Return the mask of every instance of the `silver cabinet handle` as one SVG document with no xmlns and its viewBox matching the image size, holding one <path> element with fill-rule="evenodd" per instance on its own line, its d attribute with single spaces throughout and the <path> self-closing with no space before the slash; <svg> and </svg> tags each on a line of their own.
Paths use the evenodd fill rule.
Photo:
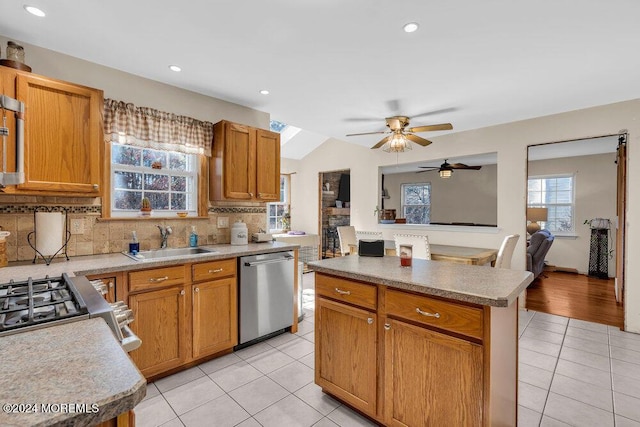
<svg viewBox="0 0 640 427">
<path fill-rule="evenodd" d="M 93 184 L 93 188 L 94 190 L 98 190 L 99 189 L 99 185 L 97 184 Z"/>
<path fill-rule="evenodd" d="M 199 288 L 197 286 L 195 289 L 195 292 L 199 292 Z"/>
<path fill-rule="evenodd" d="M 389 330 L 391 329 L 391 325 L 389 324 L 385 324 L 384 327 L 385 330 Z"/>
<path fill-rule="evenodd" d="M 416 312 L 421 315 L 425 316 L 430 317 L 440 318 L 440 314 L 436 312 L 435 314 L 430 313 L 423 311 L 418 308 L 416 308 Z"/>
<path fill-rule="evenodd" d="M 185 290 L 181 290 L 180 293 L 181 296 L 184 296 L 185 294 Z"/>
<path fill-rule="evenodd" d="M 222 272 L 223 270 L 223 268 L 220 268 L 216 269 L 212 269 L 208 270 L 208 272 L 209 274 Z"/>
<path fill-rule="evenodd" d="M 351 294 L 350 291 L 345 291 L 340 289 L 336 287 L 335 290 L 338 294 L 345 295 L 349 295 Z"/>
<path fill-rule="evenodd" d="M 109 287 L 112 288 L 114 287 L 114 283 L 113 281 L 109 281 L 108 284 Z"/>
<path fill-rule="evenodd" d="M 251 191 L 249 194 L 252 199 L 254 196 L 254 195 Z"/>
<path fill-rule="evenodd" d="M 367 320 L 368 325 L 369 324 L 373 324 L 374 321 L 373 318 L 369 317 Z"/>
<path fill-rule="evenodd" d="M 165 277 L 154 278 L 150 278 L 149 281 L 152 282 L 161 282 L 169 279 L 169 276 L 163 276 Z"/>
</svg>

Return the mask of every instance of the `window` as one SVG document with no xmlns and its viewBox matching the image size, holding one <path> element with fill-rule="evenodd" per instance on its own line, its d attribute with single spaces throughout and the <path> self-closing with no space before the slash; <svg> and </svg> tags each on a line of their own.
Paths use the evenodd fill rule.
<svg viewBox="0 0 640 427">
<path fill-rule="evenodd" d="M 143 196 L 149 198 L 155 216 L 169 215 L 177 211 L 187 211 L 191 214 L 197 215 L 197 198 L 198 190 L 197 186 L 198 160 L 197 155 L 168 151 L 162 151 L 121 144 L 112 143 L 111 170 L 111 207 L 112 217 L 138 216 Z"/>
<path fill-rule="evenodd" d="M 528 181 L 528 192 L 527 207 L 546 207 L 548 210 L 547 221 L 540 221 L 541 228 L 545 228 L 552 232 L 561 234 L 574 232 L 574 175 L 556 175 L 550 176 L 529 177 Z"/>
<path fill-rule="evenodd" d="M 289 199 L 290 175 L 281 175 L 280 180 L 280 202 L 267 203 L 267 229 L 270 233 L 289 229 L 290 225 L 290 210 Z"/>
<path fill-rule="evenodd" d="M 402 212 L 407 224 L 426 224 L 430 223 L 430 199 L 431 183 L 412 183 L 410 184 L 401 184 L 402 198 Z"/>
</svg>

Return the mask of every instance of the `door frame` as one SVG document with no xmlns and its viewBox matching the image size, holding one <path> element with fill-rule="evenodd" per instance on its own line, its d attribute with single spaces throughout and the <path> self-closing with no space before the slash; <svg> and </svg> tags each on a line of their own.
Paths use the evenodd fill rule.
<svg viewBox="0 0 640 427">
<path fill-rule="evenodd" d="M 626 326 L 626 307 L 624 295 L 626 274 L 626 231 L 627 196 L 628 192 L 627 173 L 628 166 L 626 148 L 626 143 L 628 139 L 628 133 L 625 128 L 617 133 L 584 137 L 536 144 L 527 144 L 526 167 L 525 194 L 527 194 L 527 182 L 529 175 L 529 148 L 534 147 L 560 143 L 577 141 L 609 137 L 618 137 L 618 146 L 616 156 L 617 172 L 616 183 L 616 191 L 617 195 L 616 204 L 617 219 L 616 224 L 616 263 L 615 288 L 617 304 L 622 304 L 625 315 L 625 328 Z M 525 297 L 521 307 L 526 307 L 526 295 Z M 525 208 L 526 210 L 527 197 L 525 197 Z M 622 143 L 623 147 L 621 151 L 620 147 Z"/>
</svg>

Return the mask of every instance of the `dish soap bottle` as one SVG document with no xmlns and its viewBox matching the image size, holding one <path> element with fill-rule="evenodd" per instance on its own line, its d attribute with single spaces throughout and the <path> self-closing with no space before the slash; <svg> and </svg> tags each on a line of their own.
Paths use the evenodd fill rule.
<svg viewBox="0 0 640 427">
<path fill-rule="evenodd" d="M 192 226 L 192 231 L 191 231 L 189 239 L 190 247 L 197 247 L 198 245 L 198 234 L 197 234 L 195 226 Z"/>
<path fill-rule="evenodd" d="M 136 255 L 139 251 L 139 244 L 136 231 L 132 231 L 132 240 L 130 244 L 129 242 L 129 252 L 134 255 Z"/>
</svg>

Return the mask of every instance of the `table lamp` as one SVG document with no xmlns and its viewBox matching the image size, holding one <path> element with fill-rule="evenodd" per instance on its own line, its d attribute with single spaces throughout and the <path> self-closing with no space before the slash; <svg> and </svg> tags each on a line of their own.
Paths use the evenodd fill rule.
<svg viewBox="0 0 640 427">
<path fill-rule="evenodd" d="M 548 213 L 548 209 L 541 207 L 532 207 L 527 209 L 527 213 L 526 217 L 529 222 L 526 227 L 527 232 L 531 235 L 533 234 L 541 228 L 537 221 L 547 221 Z"/>
</svg>

